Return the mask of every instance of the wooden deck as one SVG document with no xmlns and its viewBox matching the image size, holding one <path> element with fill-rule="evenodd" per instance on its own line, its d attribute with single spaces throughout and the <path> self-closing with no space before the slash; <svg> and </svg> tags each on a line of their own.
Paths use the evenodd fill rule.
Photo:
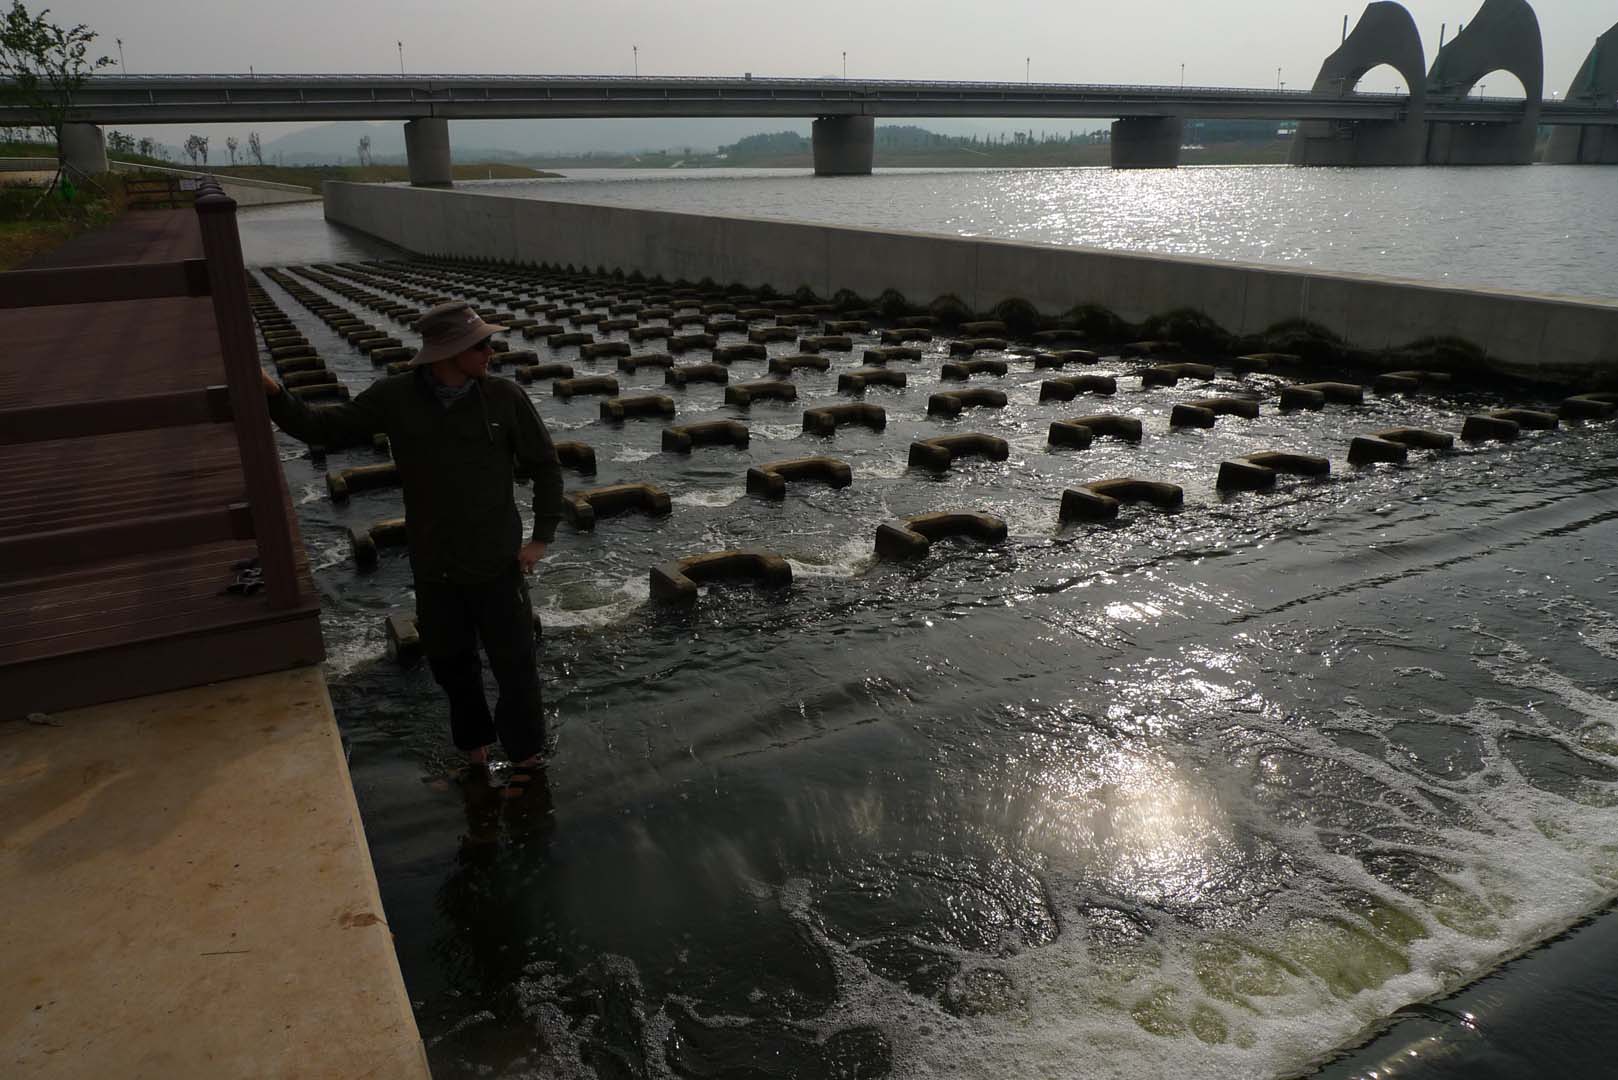
<svg viewBox="0 0 1618 1080">
<path fill-rule="evenodd" d="M 130 419 L 188 394 L 187 408 L 204 400 L 203 388 L 225 386 L 227 379 L 213 297 L 202 295 L 6 309 L 0 304 L 0 411 L 0 453 L 0 697 L 6 718 L 37 711 L 48 712 L 316 663 L 323 657 L 316 595 L 278 468 L 277 489 L 291 535 L 297 590 L 293 602 L 272 603 L 268 587 L 248 596 L 228 592 L 238 564 L 261 553 L 247 507 L 251 500 L 243 452 L 225 390 L 214 390 L 209 402 L 225 415 L 139 431 Z M 26 269 L 48 269 L 134 263 L 163 265 L 203 256 L 198 213 L 179 210 L 129 213 L 109 228 L 72 241 Z M 69 428 L 90 425 L 102 433 L 63 438 L 18 438 L 26 425 L 59 423 L 70 414 Z M 194 542 L 172 547 L 177 522 L 186 525 Z"/>
</svg>

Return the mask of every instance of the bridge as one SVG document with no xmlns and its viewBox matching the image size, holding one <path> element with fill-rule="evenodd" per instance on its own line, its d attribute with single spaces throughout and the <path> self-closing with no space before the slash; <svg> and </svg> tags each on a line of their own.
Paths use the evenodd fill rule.
<svg viewBox="0 0 1618 1080">
<path fill-rule="evenodd" d="M 1439 51 L 1429 73 L 1414 21 L 1400 3 L 1373 2 L 1308 90 L 818 78 L 488 75 L 196 75 L 92 76 L 75 98 L 75 122 L 63 133 L 64 153 L 91 171 L 105 160 L 100 129 L 107 125 L 359 120 L 403 120 L 412 184 L 447 185 L 451 178 L 448 121 L 462 119 L 747 116 L 812 118 L 815 171 L 822 176 L 870 173 L 876 117 L 1112 118 L 1112 161 L 1116 167 L 1171 167 L 1178 163 L 1185 119 L 1257 119 L 1300 123 L 1293 163 L 1338 165 L 1525 164 L 1533 160 L 1539 125 L 1553 125 L 1552 159 L 1560 163 L 1618 163 L 1618 26 L 1599 39 L 1564 101 L 1543 101 L 1542 49 L 1537 18 L 1526 0 L 1486 0 L 1473 20 Z M 1470 93 L 1494 70 L 1508 70 L 1525 86 L 1526 98 L 1480 98 Z M 1372 68 L 1386 64 L 1402 72 L 1409 93 L 1358 93 L 1357 84 Z M 39 119 L 23 105 L 0 95 L 0 125 L 24 126 Z"/>
</svg>

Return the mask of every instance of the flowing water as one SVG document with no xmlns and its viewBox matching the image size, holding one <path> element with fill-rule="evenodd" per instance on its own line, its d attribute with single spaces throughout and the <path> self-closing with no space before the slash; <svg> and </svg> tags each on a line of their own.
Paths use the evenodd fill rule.
<svg viewBox="0 0 1618 1080">
<path fill-rule="evenodd" d="M 530 391 L 554 435 L 594 445 L 601 471 L 579 487 L 644 480 L 672 494 L 670 518 L 613 517 L 588 534 L 562 527 L 534 587 L 545 630 L 542 670 L 560 739 L 546 813 L 516 813 L 451 780 L 442 701 L 425 670 L 400 671 L 383 658 L 382 614 L 411 604 L 403 556 L 356 575 L 344 530 L 400 513 L 396 491 L 327 502 L 322 470 L 377 460 L 365 450 L 313 462 L 291 441 L 282 453 L 323 597 L 329 675 L 398 953 L 436 1075 L 606 1077 L 1272 1077 L 1298 1071 L 1408 1003 L 1450 989 L 1618 893 L 1618 627 L 1610 553 L 1618 539 L 1618 428 L 1592 423 L 1356 471 L 1342 459 L 1351 436 L 1396 425 L 1456 430 L 1468 412 L 1546 400 L 1487 386 L 1389 397 L 1184 431 L 1166 424 L 1173 403 L 1219 392 L 1274 394 L 1282 380 L 1261 374 L 1145 391 L 1117 359 L 1118 395 L 1043 405 L 1027 363 L 999 381 L 1012 404 L 943 422 L 924 415 L 938 379 L 940 340 L 901 390 L 869 390 L 890 417 L 885 433 L 843 428 L 832 440 L 800 434 L 801 408 L 836 401 L 837 353 L 831 374 L 796 373 L 800 402 L 731 409 L 712 385 L 677 391 L 680 422 L 743 418 L 751 447 L 662 454 L 658 422 L 600 423 L 595 400 Z M 647 568 L 690 552 L 756 545 L 791 559 L 795 584 L 783 594 L 714 587 L 687 613 L 648 605 Z M 249 260 L 275 265 L 378 257 L 377 248 L 290 207 L 243 215 Z M 871 537 L 882 521 L 957 507 L 1003 516 L 1011 536 L 1001 547 L 942 541 L 917 563 L 876 562 Z M 1182 484 L 1182 511 L 1127 507 L 1115 525 L 1057 525 L 1062 489 L 1121 474 Z M 1222 497 L 1213 487 L 1218 461 L 1269 448 L 1331 456 L 1329 481 L 1284 480 L 1274 493 Z M 773 505 L 744 494 L 747 465 L 825 452 L 853 465 L 851 488 L 798 485 Z M 877 192 L 864 201 L 916 228 L 943 229 L 927 186 L 991 181 L 929 174 L 825 186 Z M 910 441 L 952 431 L 987 431 L 1011 443 L 1007 462 L 964 461 L 940 476 L 906 469 Z M 1139 416 L 1147 430 L 1140 446 L 1100 439 L 1084 453 L 1047 449 L 1049 419 L 1102 410 Z M 370 365 L 268 281 L 266 288 L 352 388 L 370 381 Z M 733 195 L 751 179 L 688 182 L 681 200 L 765 213 Z M 1001 174 L 1014 201 L 1038 182 L 1094 184 L 1062 173 Z M 1184 170 L 1207 179 L 1209 215 L 1231 195 L 1225 171 Z M 1571 1075 L 1603 1075 L 1610 1030 Z M 664 391 L 654 370 L 620 378 L 627 393 Z M 1358 270 L 1311 248 L 1299 261 Z M 732 380 L 763 376 L 763 363 L 740 361 Z M 1610 171 L 1526 169 L 1520 178 Z M 799 177 L 756 182 L 810 191 Z M 1599 284 L 1612 293 L 1612 245 Z"/>
</svg>

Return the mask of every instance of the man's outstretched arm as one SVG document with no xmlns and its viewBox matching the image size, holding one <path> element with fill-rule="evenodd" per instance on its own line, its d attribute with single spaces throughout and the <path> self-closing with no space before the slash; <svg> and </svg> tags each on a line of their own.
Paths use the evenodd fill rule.
<svg viewBox="0 0 1618 1080">
<path fill-rule="evenodd" d="M 380 395 L 374 384 L 349 402 L 318 410 L 310 408 L 295 395 L 287 392 L 271 375 L 260 370 L 271 418 L 282 431 L 303 442 L 332 449 L 368 442 L 375 434 L 386 431 Z"/>
</svg>

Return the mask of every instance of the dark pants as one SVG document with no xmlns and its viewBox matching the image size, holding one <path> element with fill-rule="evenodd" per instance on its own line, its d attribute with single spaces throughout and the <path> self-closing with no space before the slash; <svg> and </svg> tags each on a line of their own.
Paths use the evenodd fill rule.
<svg viewBox="0 0 1618 1080">
<path fill-rule="evenodd" d="M 432 674 L 449 698 L 451 735 L 456 747 L 473 751 L 499 740 L 511 761 L 520 761 L 544 750 L 545 726 L 536 656 L 536 619 L 532 611 L 527 581 L 515 564 L 509 573 L 487 583 L 468 585 L 417 581 L 416 594 L 418 630 Z M 492 717 L 485 698 L 478 646 L 481 641 L 499 688 L 499 698 Z"/>
</svg>

